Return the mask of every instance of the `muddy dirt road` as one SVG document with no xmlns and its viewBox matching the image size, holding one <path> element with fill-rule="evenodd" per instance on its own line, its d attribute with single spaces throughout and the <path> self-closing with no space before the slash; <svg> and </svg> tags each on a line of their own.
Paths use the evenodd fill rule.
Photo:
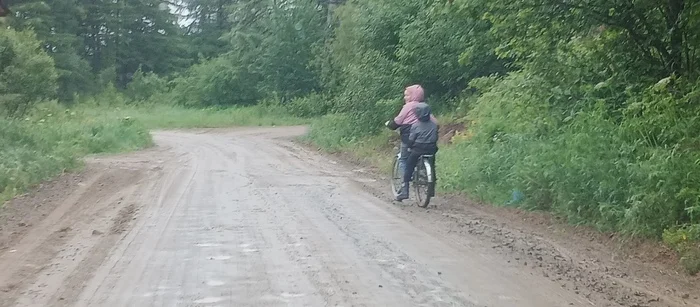
<svg viewBox="0 0 700 307">
<path fill-rule="evenodd" d="M 569 287 L 494 250 L 493 244 L 470 235 L 445 235 L 444 227 L 429 218 L 400 209 L 376 192 L 386 190 L 386 183 L 294 144 L 287 138 L 303 133 L 303 127 L 153 133 L 158 146 L 140 153 L 91 159 L 82 175 L 70 175 L 8 205 L 0 221 L 4 226 L 0 240 L 0 306 L 458 306 L 620 306 L 601 295 L 591 295 L 583 289 Z"/>
</svg>

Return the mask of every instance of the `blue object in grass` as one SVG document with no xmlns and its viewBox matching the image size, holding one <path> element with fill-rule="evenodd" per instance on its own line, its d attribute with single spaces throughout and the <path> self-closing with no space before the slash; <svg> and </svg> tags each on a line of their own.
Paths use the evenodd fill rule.
<svg viewBox="0 0 700 307">
<path fill-rule="evenodd" d="M 524 201 L 525 196 L 522 192 L 516 189 L 514 190 L 513 190 L 511 194 L 511 199 L 505 204 L 508 205 L 514 205 L 522 203 L 523 199 Z"/>
</svg>

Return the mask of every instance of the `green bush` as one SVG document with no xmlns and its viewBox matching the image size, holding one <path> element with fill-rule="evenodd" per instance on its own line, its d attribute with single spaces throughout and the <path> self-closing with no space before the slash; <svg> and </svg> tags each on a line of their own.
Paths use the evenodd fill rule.
<svg viewBox="0 0 700 307">
<path fill-rule="evenodd" d="M 167 85 L 167 80 L 164 79 L 151 72 L 144 73 L 140 68 L 134 75 L 131 81 L 127 86 L 126 91 L 127 96 L 133 101 L 142 102 L 151 99 L 154 95 L 164 93 L 168 90 Z"/>
<path fill-rule="evenodd" d="M 567 217 L 571 222 L 594 225 L 601 229 L 659 238 L 664 230 L 679 223 L 693 225 L 700 223 L 700 182 L 692 174 L 700 172 L 700 156 L 697 152 L 700 128 L 697 123 L 697 108 L 691 101 L 699 96 L 695 85 L 679 83 L 675 92 L 653 89 L 646 93 L 632 95 L 624 120 L 609 115 L 608 109 L 602 102 L 567 117 L 561 116 L 548 107 L 549 91 L 540 87 L 548 82 L 513 74 L 489 87 L 478 99 L 470 115 L 472 138 L 441 151 L 442 170 L 440 183 L 444 188 L 468 191 L 486 200 L 502 204 L 510 202 L 513 191 L 521 191 L 526 199 L 519 205 L 525 208 L 549 210 Z"/>
<path fill-rule="evenodd" d="M 117 89 L 116 89 L 112 83 L 107 83 L 101 92 L 95 95 L 79 98 L 79 104 L 76 105 L 85 109 L 90 107 L 100 109 L 107 107 L 117 107 L 124 106 L 130 103 L 130 99 Z"/>
<path fill-rule="evenodd" d="M 291 115 L 301 117 L 318 117 L 327 114 L 332 108 L 331 100 L 323 95 L 314 93 L 310 95 L 293 99 L 284 105 Z"/>
<path fill-rule="evenodd" d="M 352 135 L 357 138 L 374 134 L 382 128 L 384 122 L 398 113 L 402 105 L 403 89 L 401 85 L 406 83 L 403 76 L 395 74 L 399 69 L 399 64 L 390 60 L 376 51 L 366 51 L 359 63 L 353 64 L 346 68 L 343 72 L 344 87 L 332 101 L 334 113 L 345 113 L 350 121 L 348 129 L 353 131 Z"/>
<path fill-rule="evenodd" d="M 457 94 L 463 90 L 472 78 L 502 73 L 506 71 L 506 60 L 497 58 L 494 51 L 495 43 L 488 36 L 489 24 L 486 20 L 473 15 L 469 11 L 452 9 L 450 4 L 442 2 L 434 2 L 429 8 L 418 11 L 415 18 L 399 30 L 400 41 L 396 51 L 397 60 L 405 65 L 405 72 L 410 80 L 419 81 L 429 93 L 435 93 L 446 98 Z M 437 103 L 434 109 L 439 109 L 441 104 Z"/>
<path fill-rule="evenodd" d="M 170 96 L 175 104 L 184 106 L 195 107 L 227 106 L 236 105 L 250 105 L 255 103 L 263 97 L 256 89 L 259 78 L 250 72 L 239 60 L 231 56 L 222 56 L 206 62 L 192 66 L 184 75 L 173 80 L 173 88 Z"/>
<path fill-rule="evenodd" d="M 334 151 L 340 151 L 346 149 L 349 144 L 358 140 L 362 135 L 356 134 L 357 128 L 354 124 L 353 120 L 350 116 L 343 114 L 333 114 L 324 116 L 312 122 L 310 126 L 309 132 L 306 138 L 315 144 L 327 150 Z"/>
<path fill-rule="evenodd" d="M 19 116 L 31 108 L 32 104 L 43 99 L 50 99 L 56 96 L 58 85 L 57 80 L 58 76 L 52 58 L 41 49 L 41 43 L 31 31 L 18 32 L 11 29 L 1 29 L 0 34 L 0 115 Z"/>
</svg>

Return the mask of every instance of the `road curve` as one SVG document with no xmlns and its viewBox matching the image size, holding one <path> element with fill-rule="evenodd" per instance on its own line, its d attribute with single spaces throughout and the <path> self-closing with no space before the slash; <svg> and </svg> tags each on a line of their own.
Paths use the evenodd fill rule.
<svg viewBox="0 0 700 307">
<path fill-rule="evenodd" d="M 371 183 L 373 179 L 359 171 L 344 167 L 323 156 L 294 144 L 287 138 L 303 133 L 304 127 L 269 128 L 154 132 L 157 148 L 135 154 L 96 158 L 89 163 L 103 166 L 102 172 L 75 189 L 63 203 L 63 214 L 52 213 L 16 244 L 16 248 L 0 255 L 0 279 L 2 306 L 402 306 L 509 306 L 528 307 L 592 306 L 589 301 L 555 283 L 501 257 L 487 244 L 468 237 L 458 240 L 442 237 L 434 229 L 442 226 L 416 223 L 420 216 L 409 219 L 384 198 L 378 198 L 357 182 Z"/>
</svg>

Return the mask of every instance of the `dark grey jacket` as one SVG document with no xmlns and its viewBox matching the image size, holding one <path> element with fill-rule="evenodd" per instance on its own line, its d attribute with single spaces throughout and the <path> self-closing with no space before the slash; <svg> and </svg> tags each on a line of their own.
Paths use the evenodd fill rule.
<svg viewBox="0 0 700 307">
<path fill-rule="evenodd" d="M 415 107 L 415 112 L 419 120 L 411 126 L 407 144 L 412 151 L 421 154 L 432 154 L 436 153 L 438 149 L 437 144 L 439 134 L 438 125 L 430 120 L 431 111 L 429 105 L 421 103 Z"/>
</svg>

